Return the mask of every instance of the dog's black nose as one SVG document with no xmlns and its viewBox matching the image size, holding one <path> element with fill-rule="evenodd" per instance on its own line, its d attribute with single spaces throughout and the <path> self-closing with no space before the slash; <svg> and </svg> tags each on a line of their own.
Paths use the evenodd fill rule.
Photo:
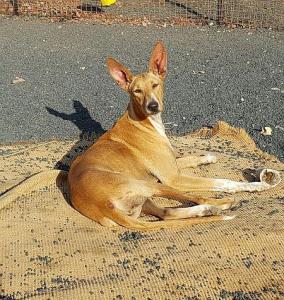
<svg viewBox="0 0 284 300">
<path fill-rule="evenodd" d="M 159 106 L 158 102 L 154 101 L 151 101 L 148 105 L 147 107 L 150 112 L 158 112 L 159 108 Z"/>
</svg>

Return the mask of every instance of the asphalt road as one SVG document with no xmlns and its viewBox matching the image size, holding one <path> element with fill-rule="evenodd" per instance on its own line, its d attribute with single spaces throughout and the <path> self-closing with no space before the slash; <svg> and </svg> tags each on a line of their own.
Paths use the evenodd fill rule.
<svg viewBox="0 0 284 300">
<path fill-rule="evenodd" d="M 169 51 L 169 71 L 166 82 L 164 122 L 173 122 L 168 125 L 170 133 L 181 134 L 208 125 L 212 125 L 218 120 L 224 120 L 233 125 L 244 127 L 253 137 L 260 147 L 284 160 L 284 78 L 283 74 L 284 56 L 284 41 L 283 34 L 271 31 L 230 30 L 222 28 L 187 28 L 171 27 L 163 28 L 123 25 L 104 26 L 100 25 L 65 23 L 48 23 L 0 18 L 0 129 L 0 144 L 21 141 L 77 138 L 81 132 L 101 131 L 110 128 L 115 120 L 124 112 L 129 98 L 113 81 L 108 74 L 105 63 L 107 57 L 112 56 L 127 65 L 134 73 L 146 70 L 151 49 L 157 40 L 163 40 Z M 269 126 L 273 129 L 271 137 L 260 135 L 259 128 Z M 23 78 L 25 82 L 14 84 L 10 83 L 17 77 Z"/>
</svg>

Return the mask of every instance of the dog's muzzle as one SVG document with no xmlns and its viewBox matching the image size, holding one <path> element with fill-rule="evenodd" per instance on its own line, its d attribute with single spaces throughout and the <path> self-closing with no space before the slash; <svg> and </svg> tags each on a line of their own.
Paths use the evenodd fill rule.
<svg viewBox="0 0 284 300">
<path fill-rule="evenodd" d="M 147 106 L 147 110 L 152 113 L 158 113 L 159 111 L 159 103 L 156 101 L 151 101 Z"/>
</svg>

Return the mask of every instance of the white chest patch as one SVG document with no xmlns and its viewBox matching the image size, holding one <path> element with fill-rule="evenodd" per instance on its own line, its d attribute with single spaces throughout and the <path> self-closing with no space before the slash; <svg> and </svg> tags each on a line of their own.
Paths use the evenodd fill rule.
<svg viewBox="0 0 284 300">
<path fill-rule="evenodd" d="M 161 117 L 161 113 L 160 113 L 153 115 L 149 116 L 149 119 L 151 123 L 153 126 L 162 137 L 166 139 L 166 142 L 170 145 L 171 149 L 172 147 L 168 138 L 165 132 L 165 128 L 163 124 L 162 118 Z"/>
<path fill-rule="evenodd" d="M 161 113 L 157 113 L 159 114 L 151 115 L 149 118 L 150 121 L 153 126 L 157 131 L 160 135 L 167 138 L 166 133 L 165 135 L 165 130 L 161 117 Z"/>
</svg>

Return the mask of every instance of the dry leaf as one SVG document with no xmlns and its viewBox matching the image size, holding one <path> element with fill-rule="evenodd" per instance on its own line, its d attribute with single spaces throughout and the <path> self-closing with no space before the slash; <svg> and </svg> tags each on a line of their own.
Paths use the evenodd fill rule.
<svg viewBox="0 0 284 300">
<path fill-rule="evenodd" d="M 20 77 L 15 77 L 17 78 L 13 80 L 12 83 L 13 84 L 17 84 L 25 82 L 25 80 L 24 79 Z"/>
<path fill-rule="evenodd" d="M 262 127 L 261 134 L 267 136 L 273 135 L 272 134 L 272 129 L 269 127 L 264 127 L 263 129 Z"/>
</svg>

